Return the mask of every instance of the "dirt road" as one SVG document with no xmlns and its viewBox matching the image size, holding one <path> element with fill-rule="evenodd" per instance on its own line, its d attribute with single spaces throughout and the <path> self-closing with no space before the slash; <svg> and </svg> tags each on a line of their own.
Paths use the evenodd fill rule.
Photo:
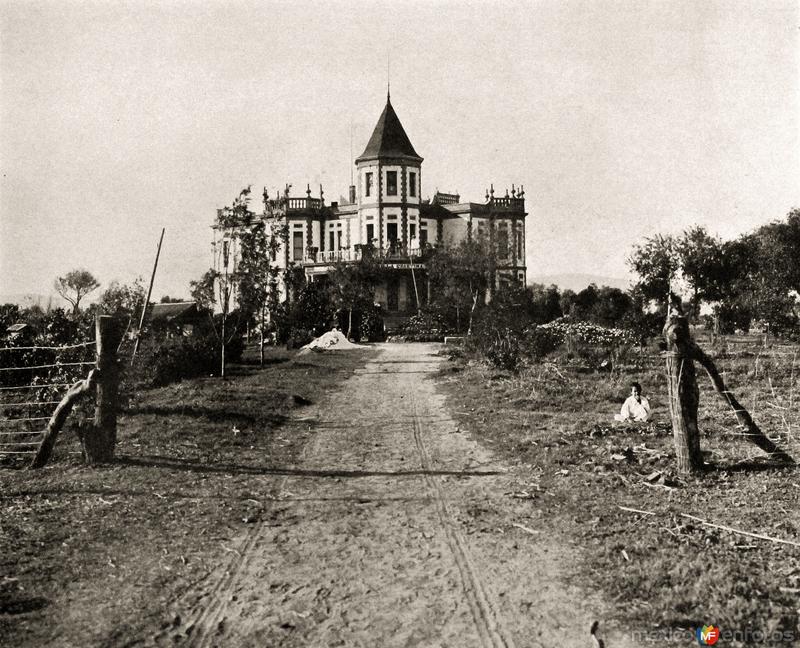
<svg viewBox="0 0 800 648">
<path fill-rule="evenodd" d="M 433 345 L 385 344 L 378 358 L 354 375 L 323 403 L 305 410 L 293 426 L 311 426 L 315 433 L 298 465 L 287 467 L 284 477 L 254 476 L 254 491 L 260 480 L 282 479 L 278 498 L 265 502 L 264 515 L 220 562 L 220 567 L 204 584 L 175 604 L 172 625 L 146 641 L 160 645 L 230 646 L 358 646 L 547 647 L 592 646 L 588 628 L 600 609 L 594 601 L 564 584 L 571 567 L 571 550 L 540 530 L 524 501 L 508 497 L 525 483 L 522 471 L 499 464 L 452 421 L 432 376 L 440 365 Z M 609 646 L 621 646 L 625 642 L 607 639 Z"/>
</svg>

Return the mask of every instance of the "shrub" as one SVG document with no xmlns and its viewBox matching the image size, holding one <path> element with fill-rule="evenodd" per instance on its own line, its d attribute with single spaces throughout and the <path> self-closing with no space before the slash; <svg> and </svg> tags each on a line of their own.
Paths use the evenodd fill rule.
<svg viewBox="0 0 800 648">
<path fill-rule="evenodd" d="M 518 335 L 509 329 L 495 332 L 495 336 L 489 343 L 486 349 L 485 354 L 487 358 L 494 366 L 511 371 L 515 371 L 520 363 L 520 347 Z"/>
<path fill-rule="evenodd" d="M 301 346 L 330 329 L 333 320 L 334 308 L 331 301 L 329 291 L 324 282 L 312 282 L 306 284 L 297 290 L 297 297 L 292 301 L 282 305 L 273 314 L 273 318 L 277 325 L 277 341 L 283 344 Z"/>
<path fill-rule="evenodd" d="M 151 337 L 143 342 L 130 375 L 131 382 L 151 386 L 160 386 L 199 375 L 216 373 L 220 370 L 221 358 L 221 349 L 219 340 L 212 330 L 202 335 L 187 337 Z M 226 362 L 237 362 L 241 357 L 244 347 L 241 336 L 235 334 L 226 345 Z"/>
<path fill-rule="evenodd" d="M 383 314 L 382 308 L 377 303 L 363 308 L 360 315 L 360 339 L 375 342 L 383 341 L 385 337 Z"/>
<path fill-rule="evenodd" d="M 295 327 L 288 330 L 285 342 L 287 349 L 292 349 L 299 348 L 311 342 L 314 338 L 314 331 L 309 329 L 299 327 Z"/>
<path fill-rule="evenodd" d="M 441 315 L 427 312 L 410 317 L 404 324 L 399 327 L 398 334 L 402 336 L 406 341 L 417 342 L 441 342 L 449 331 Z"/>
<path fill-rule="evenodd" d="M 550 329 L 563 335 L 565 341 L 574 340 L 592 345 L 609 347 L 618 345 L 631 344 L 635 341 L 634 336 L 629 330 L 605 327 L 581 321 L 572 321 L 561 319 L 541 326 L 540 328 Z"/>
<path fill-rule="evenodd" d="M 535 360 L 540 360 L 560 347 L 564 341 L 564 337 L 562 333 L 556 329 L 535 325 L 528 328 L 524 333 L 522 344 L 524 353 Z"/>
</svg>

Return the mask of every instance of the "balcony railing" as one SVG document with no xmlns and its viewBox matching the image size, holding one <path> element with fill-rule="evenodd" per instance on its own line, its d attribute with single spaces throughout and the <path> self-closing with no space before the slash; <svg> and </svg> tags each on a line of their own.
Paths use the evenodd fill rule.
<svg viewBox="0 0 800 648">
<path fill-rule="evenodd" d="M 490 205 L 495 208 L 500 208 L 524 211 L 524 198 L 507 197 L 492 197 L 490 201 Z"/>
<path fill-rule="evenodd" d="M 266 209 L 268 213 L 283 212 L 314 211 L 318 211 L 324 208 L 324 202 L 321 198 L 301 197 L 283 197 L 275 199 L 267 200 Z"/>
<path fill-rule="evenodd" d="M 373 258 L 385 261 L 405 262 L 422 257 L 424 250 L 417 247 L 406 247 L 399 245 L 391 245 L 384 248 L 366 248 L 360 247 L 353 249 L 347 248 L 336 250 L 317 251 L 313 249 L 307 251 L 302 262 L 306 264 L 328 264 L 340 262 L 350 262 L 357 261 L 369 255 Z"/>
</svg>

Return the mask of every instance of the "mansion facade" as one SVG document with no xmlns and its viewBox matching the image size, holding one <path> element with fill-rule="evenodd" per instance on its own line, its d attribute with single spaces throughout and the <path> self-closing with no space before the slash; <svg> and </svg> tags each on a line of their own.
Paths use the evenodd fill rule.
<svg viewBox="0 0 800 648">
<path fill-rule="evenodd" d="M 263 220 L 267 228 L 288 227 L 288 238 L 271 261 L 281 269 L 299 265 L 312 281 L 330 272 L 334 264 L 358 261 L 362 254 L 370 253 L 392 270 L 387 281 L 376 289 L 375 299 L 389 315 L 405 316 L 417 311 L 417 294 L 424 304 L 428 292 L 414 289 L 413 273 L 425 274 L 424 251 L 428 246 L 455 246 L 465 239 L 477 237 L 487 241 L 495 252 L 494 276 L 490 280 L 493 288 L 526 281 L 524 188 L 508 190 L 504 196 L 495 196 L 493 187 L 487 191 L 484 202 L 462 202 L 459 195 L 436 192 L 431 199 L 422 200 L 422 158 L 413 147 L 387 95 L 387 103 L 362 154 L 355 161 L 356 181 L 349 189 L 348 201 L 326 203 L 321 186 L 318 197 L 313 197 L 309 186 L 304 197 L 291 197 L 289 184 L 281 194 L 271 198 L 265 188 Z"/>
</svg>

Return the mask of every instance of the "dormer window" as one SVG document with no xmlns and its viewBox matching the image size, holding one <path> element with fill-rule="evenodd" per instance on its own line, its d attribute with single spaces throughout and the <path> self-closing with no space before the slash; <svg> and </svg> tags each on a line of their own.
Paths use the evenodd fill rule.
<svg viewBox="0 0 800 648">
<path fill-rule="evenodd" d="M 397 171 L 386 171 L 386 194 L 389 196 L 397 196 Z"/>
<path fill-rule="evenodd" d="M 365 175 L 365 196 L 369 197 L 372 193 L 373 179 L 373 173 L 367 172 Z"/>
</svg>

